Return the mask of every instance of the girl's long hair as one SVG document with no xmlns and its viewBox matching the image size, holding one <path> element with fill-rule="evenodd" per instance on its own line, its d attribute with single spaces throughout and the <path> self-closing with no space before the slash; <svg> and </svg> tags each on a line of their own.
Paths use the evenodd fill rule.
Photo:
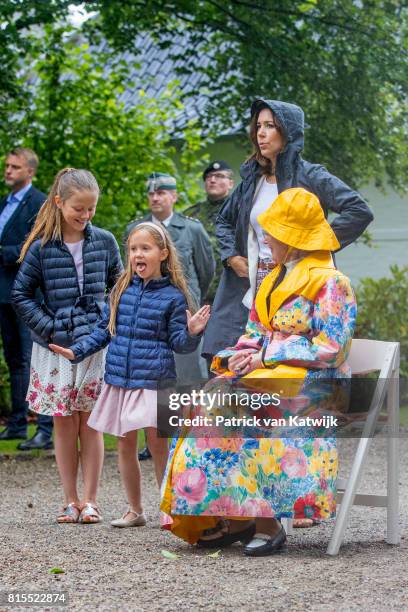
<svg viewBox="0 0 408 612">
<path fill-rule="evenodd" d="M 70 168 L 63 168 L 57 175 L 46 200 L 40 209 L 33 227 L 24 244 L 18 261 L 21 262 L 26 254 L 30 246 L 36 239 L 41 238 L 42 245 L 51 240 L 63 240 L 62 227 L 63 216 L 60 208 L 58 208 L 55 202 L 55 196 L 58 195 L 61 199 L 64 202 L 76 192 L 87 191 L 94 192 L 99 196 L 99 186 L 93 174 L 87 170 Z"/>
<path fill-rule="evenodd" d="M 166 259 L 161 262 L 161 274 L 164 276 L 169 276 L 172 284 L 178 288 L 184 294 L 189 308 L 192 313 L 196 310 L 196 306 L 192 300 L 177 252 L 174 244 L 169 234 L 165 228 L 156 229 L 153 225 L 140 224 L 134 227 L 131 231 L 127 239 L 126 245 L 127 251 L 127 261 L 125 270 L 122 272 L 110 294 L 110 317 L 108 327 L 109 332 L 113 337 L 116 333 L 116 319 L 119 302 L 122 295 L 131 283 L 134 276 L 131 265 L 130 258 L 130 241 L 133 235 L 138 231 L 147 231 L 152 237 L 159 248 L 168 250 L 168 255 Z M 163 238 L 162 233 L 165 235 L 165 241 Z"/>
<path fill-rule="evenodd" d="M 269 106 L 265 102 L 265 105 L 260 106 L 256 113 L 255 113 L 251 119 L 249 133 L 251 141 L 253 145 L 253 151 L 248 159 L 256 159 L 262 170 L 262 174 L 267 175 L 275 175 L 275 167 L 272 161 L 262 155 L 257 139 L 257 125 L 260 112 L 265 109 L 269 109 L 271 111 L 276 128 L 278 132 L 281 136 L 285 147 L 287 142 L 287 137 L 283 128 L 276 115 Z"/>
</svg>

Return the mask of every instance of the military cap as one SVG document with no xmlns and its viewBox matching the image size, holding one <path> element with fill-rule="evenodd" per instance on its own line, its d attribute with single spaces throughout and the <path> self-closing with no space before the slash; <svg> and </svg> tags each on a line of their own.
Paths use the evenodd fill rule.
<svg viewBox="0 0 408 612">
<path fill-rule="evenodd" d="M 211 162 L 209 166 L 204 170 L 203 175 L 203 180 L 205 180 L 208 174 L 212 172 L 221 171 L 225 170 L 230 172 L 232 173 L 233 171 L 231 167 L 230 167 L 228 163 L 222 160 L 218 160 Z"/>
<path fill-rule="evenodd" d="M 159 190 L 177 190 L 176 178 L 170 175 L 171 174 L 154 172 L 149 175 L 147 182 L 147 192 L 153 192 Z"/>
</svg>

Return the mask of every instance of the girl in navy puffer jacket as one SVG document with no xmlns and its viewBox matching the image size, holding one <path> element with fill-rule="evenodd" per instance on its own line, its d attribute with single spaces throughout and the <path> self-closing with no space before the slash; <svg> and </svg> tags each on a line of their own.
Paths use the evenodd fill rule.
<svg viewBox="0 0 408 612">
<path fill-rule="evenodd" d="M 119 436 L 119 468 L 130 506 L 122 517 L 111 522 L 116 527 L 141 526 L 147 524 L 141 501 L 141 489 L 140 468 L 137 456 L 137 430 L 146 428 L 149 448 L 153 456 L 157 481 L 161 485 L 168 454 L 167 438 L 160 438 L 157 434 L 157 393 L 158 381 L 176 379 L 173 352 L 188 353 L 195 350 L 209 317 L 209 306 L 204 306 L 193 316 L 187 308 L 189 300 L 187 287 L 171 238 L 163 227 L 150 222 L 138 224 L 128 236 L 128 263 L 113 290 L 103 318 L 90 335 L 84 337 L 68 349 L 52 344 L 50 348 L 68 359 L 78 362 L 99 350 L 109 343 L 103 388 L 88 424 L 97 430 Z"/>
<path fill-rule="evenodd" d="M 110 232 L 91 226 L 90 221 L 95 213 L 99 190 L 96 180 L 89 171 L 66 168 L 57 175 L 49 195 L 38 215 L 32 231 L 23 247 L 21 255 L 22 263 L 13 288 L 12 298 L 15 308 L 30 329 L 34 340 L 31 362 L 31 372 L 28 399 L 30 409 L 38 413 L 52 415 L 54 422 L 56 459 L 65 495 L 65 506 L 56 519 L 61 523 L 71 522 L 92 523 L 99 522 L 101 517 L 96 504 L 97 489 L 103 462 L 103 436 L 87 426 L 87 421 L 101 388 L 105 353 L 101 351 L 79 364 L 74 366 L 48 349 L 48 343 L 53 341 L 68 346 L 92 329 L 101 318 L 106 292 L 113 287 L 122 268 L 118 245 Z M 84 497 L 80 503 L 77 488 L 77 478 L 80 461 L 84 480 Z M 43 301 L 38 299 L 38 289 L 42 291 Z M 77 446 L 80 438 L 80 456 Z"/>
</svg>

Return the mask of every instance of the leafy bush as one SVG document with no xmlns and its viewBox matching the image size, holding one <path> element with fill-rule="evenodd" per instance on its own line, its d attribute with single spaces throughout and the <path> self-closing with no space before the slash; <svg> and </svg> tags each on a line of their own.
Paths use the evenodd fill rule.
<svg viewBox="0 0 408 612">
<path fill-rule="evenodd" d="M 356 337 L 400 342 L 401 354 L 401 375 L 404 384 L 408 377 L 408 265 L 401 268 L 394 265 L 390 267 L 391 276 L 378 279 L 366 278 L 361 280 L 357 290 L 358 312 Z M 408 386 L 404 385 L 406 391 Z"/>
<path fill-rule="evenodd" d="M 57 172 L 66 166 L 90 169 L 95 175 L 101 188 L 101 196 L 94 224 L 112 230 L 120 241 L 126 224 L 147 207 L 146 178 L 152 171 L 169 172 L 177 176 L 179 193 L 184 204 L 194 202 L 202 196 L 201 172 L 208 160 L 202 152 L 210 137 L 203 138 L 197 124 L 193 121 L 178 130 L 177 141 L 173 139 L 172 126 L 183 107 L 177 82 L 170 83 L 158 99 L 147 96 L 149 82 L 132 82 L 131 67 L 115 52 L 100 44 L 90 48 L 75 30 L 68 27 L 45 26 L 41 37 L 37 37 L 32 45 L 32 60 L 22 66 L 20 78 L 25 84 L 26 102 L 23 108 L 19 102 L 10 111 L 8 124 L 0 127 L 0 138 L 10 146 L 19 144 L 33 148 L 41 159 L 36 181 L 41 189 L 48 190 Z M 134 92 L 131 103 L 127 102 L 129 90 Z"/>
<path fill-rule="evenodd" d="M 4 415 L 9 411 L 10 401 L 10 385 L 9 380 L 8 369 L 4 357 L 1 338 L 0 339 L 0 416 Z"/>
<path fill-rule="evenodd" d="M 47 192 L 57 172 L 66 166 L 90 169 L 95 175 L 101 188 L 101 195 L 94 224 L 112 230 L 121 244 L 125 225 L 147 207 L 146 178 L 152 171 L 169 172 L 177 176 L 181 204 L 193 203 L 202 196 L 201 172 L 209 160 L 201 153 L 211 136 L 204 138 L 193 120 L 177 133 L 177 143 L 173 140 L 171 128 L 177 116 L 183 108 L 177 83 L 171 83 L 157 100 L 146 95 L 147 83 L 133 83 L 130 76 L 131 68 L 117 53 L 101 46 L 90 49 L 78 32 L 66 25 L 45 25 L 40 32 L 29 33 L 31 55 L 21 62 L 19 72 L 19 84 L 24 90 L 24 99 L 17 97 L 0 111 L 7 114 L 7 121 L 0 122 L 0 137 L 4 151 L 18 145 L 34 148 L 41 159 L 35 185 Z M 0 414 L 5 414 L 9 405 L 9 379 L 0 341 Z M 136 103 L 128 104 L 124 101 L 128 90 L 137 91 Z"/>
</svg>

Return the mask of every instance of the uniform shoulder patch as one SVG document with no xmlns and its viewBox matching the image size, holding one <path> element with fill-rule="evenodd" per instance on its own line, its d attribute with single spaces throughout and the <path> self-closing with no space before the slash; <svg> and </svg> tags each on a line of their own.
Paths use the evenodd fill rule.
<svg viewBox="0 0 408 612">
<path fill-rule="evenodd" d="M 192 221 L 196 223 L 200 223 L 200 221 L 194 217 L 192 217 L 187 214 L 186 215 L 186 211 L 182 212 L 178 212 L 179 215 L 185 219 Z"/>
<path fill-rule="evenodd" d="M 127 227 L 130 227 L 134 225 L 143 221 L 144 219 L 144 215 L 140 215 L 132 220 L 127 224 Z"/>
</svg>

